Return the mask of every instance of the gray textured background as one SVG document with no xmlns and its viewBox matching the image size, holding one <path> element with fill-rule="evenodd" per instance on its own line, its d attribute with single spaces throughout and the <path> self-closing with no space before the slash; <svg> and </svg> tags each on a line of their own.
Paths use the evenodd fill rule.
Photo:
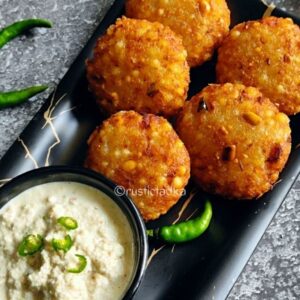
<svg viewBox="0 0 300 300">
<path fill-rule="evenodd" d="M 0 0 L 0 28 L 22 18 L 37 17 L 47 18 L 53 21 L 54 29 L 38 29 L 28 36 L 22 36 L 0 50 L 0 90 L 6 90 L 38 84 L 50 83 L 50 88 L 48 92 L 21 106 L 0 111 L 0 159 L 40 107 L 50 92 L 56 86 L 80 51 L 112 2 L 112 0 L 50 0 L 46 1 L 34 0 Z M 299 179 L 278 212 L 227 299 L 280 299 L 299 300 L 300 295 L 300 181 Z M 300 15 L 300 5 L 299 0 L 272 0 L 276 3 Z"/>
</svg>

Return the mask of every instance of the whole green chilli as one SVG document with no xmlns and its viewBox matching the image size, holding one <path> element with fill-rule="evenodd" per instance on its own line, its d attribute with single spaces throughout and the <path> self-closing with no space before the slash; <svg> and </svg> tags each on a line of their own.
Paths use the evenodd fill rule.
<svg viewBox="0 0 300 300">
<path fill-rule="evenodd" d="M 14 38 L 21 34 L 25 31 L 32 28 L 37 27 L 46 27 L 48 28 L 53 26 L 50 21 L 43 19 L 28 19 L 26 20 L 18 21 L 4 28 L 0 32 L 0 49 L 7 43 Z M 49 87 L 42 85 L 40 86 L 34 86 L 26 88 L 21 90 L 6 92 L 0 92 L 0 109 L 3 108 L 20 104 L 26 101 L 37 94 L 42 92 Z"/>
<path fill-rule="evenodd" d="M 210 202 L 206 201 L 204 206 L 204 210 L 202 214 L 196 218 L 168 226 L 164 226 L 160 228 L 147 230 L 148 236 L 161 240 L 165 242 L 174 244 L 177 243 L 183 243 L 194 239 L 199 237 L 209 226 L 212 216 L 212 206 Z"/>
<path fill-rule="evenodd" d="M 45 85 L 41 85 L 39 86 L 34 86 L 20 90 L 16 91 L 6 92 L 0 92 L 0 108 L 3 108 L 20 104 L 26 101 L 30 98 L 44 91 L 49 87 Z"/>
<path fill-rule="evenodd" d="M 12 24 L 4 28 L 0 31 L 0 49 L 7 43 L 24 32 L 35 27 L 42 27 L 51 28 L 52 26 L 51 22 L 49 20 L 41 19 L 27 19 L 25 20 L 19 21 Z"/>
</svg>

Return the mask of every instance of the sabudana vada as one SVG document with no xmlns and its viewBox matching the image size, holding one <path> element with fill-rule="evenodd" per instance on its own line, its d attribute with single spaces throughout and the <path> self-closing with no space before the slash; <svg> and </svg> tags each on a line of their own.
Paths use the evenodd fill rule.
<svg viewBox="0 0 300 300">
<path fill-rule="evenodd" d="M 224 37 L 228 34 L 230 22 L 230 12 L 225 0 L 147 0 L 126 0 L 126 15 L 133 18 L 144 19 L 151 21 L 156 21 L 168 26 L 176 33 L 183 38 L 183 43 L 188 53 L 188 62 L 191 67 L 199 66 L 211 58 L 215 49 L 219 46 Z"/>
<path fill-rule="evenodd" d="M 145 220 L 150 220 L 158 218 L 161 214 L 165 214 L 180 198 L 189 179 L 190 175 L 190 160 L 189 155 L 183 143 L 167 120 L 161 117 L 150 114 L 141 115 L 133 111 L 122 111 L 113 115 L 103 123 L 101 127 L 97 128 L 92 134 L 88 142 L 89 147 L 86 162 L 87 167 L 103 174 L 119 185 L 125 188 L 137 206 Z"/>
<path fill-rule="evenodd" d="M 182 44 L 182 39 L 167 27 L 160 24 L 147 21 L 130 19 L 124 17 L 117 20 L 116 24 L 109 27 L 106 34 L 99 39 L 94 50 L 94 57 L 87 61 L 87 76 L 90 89 L 94 94 L 99 105 L 110 114 L 122 110 L 134 110 L 141 113 L 150 113 L 162 115 L 168 117 L 177 113 L 186 100 L 189 83 L 189 67 L 186 60 L 187 54 Z"/>
<path fill-rule="evenodd" d="M 291 133 L 289 125 L 289 119 L 284 113 L 280 113 L 275 105 L 261 94 L 258 89 L 237 84 L 228 83 L 223 85 L 214 84 L 207 87 L 185 104 L 182 112 L 177 121 L 177 132 L 187 148 L 191 158 L 191 172 L 194 179 L 205 191 L 221 195 L 227 198 L 244 199 L 252 199 L 260 196 L 269 190 L 276 181 L 288 158 L 291 148 Z"/>
<path fill-rule="evenodd" d="M 291 19 L 287 18 L 268 17 L 261 20 L 245 22 L 234 27 L 219 49 L 218 54 L 217 73 L 218 83 L 230 82 L 235 83 L 241 83 L 247 86 L 253 86 L 258 88 L 262 93 L 278 106 L 280 111 L 290 115 L 300 112 L 300 28 Z"/>
</svg>

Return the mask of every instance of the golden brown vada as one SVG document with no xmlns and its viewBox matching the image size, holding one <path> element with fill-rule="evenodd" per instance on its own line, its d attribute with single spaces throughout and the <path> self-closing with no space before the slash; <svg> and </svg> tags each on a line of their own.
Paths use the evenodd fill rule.
<svg viewBox="0 0 300 300">
<path fill-rule="evenodd" d="M 200 65 L 211 58 L 214 51 L 220 44 L 229 31 L 230 19 L 230 13 L 225 0 L 126 0 L 126 15 L 133 18 L 144 19 L 151 21 L 156 21 L 170 27 L 172 30 L 183 38 L 183 43 L 188 53 L 188 62 L 191 67 Z"/>
<path fill-rule="evenodd" d="M 255 86 L 267 97 L 278 106 L 279 110 L 289 115 L 292 115 L 300 112 L 300 31 L 299 25 L 294 24 L 292 20 L 287 18 L 269 17 L 261 20 L 245 22 L 234 27 L 219 49 L 218 53 L 217 74 L 218 82 L 223 83 L 228 82 L 241 83 L 247 86 Z"/>
<path fill-rule="evenodd" d="M 128 190 L 129 194 L 139 209 L 145 220 L 157 219 L 160 215 L 165 213 L 178 201 L 181 196 L 190 176 L 190 162 L 189 155 L 183 143 L 167 120 L 162 117 L 156 116 L 151 114 L 141 115 L 133 111 L 122 111 L 113 115 L 94 131 L 88 142 L 89 146 L 86 166 L 105 175 L 119 185 Z"/>
<path fill-rule="evenodd" d="M 223 85 L 214 84 L 207 87 L 185 104 L 184 108 L 177 121 L 177 132 L 187 148 L 191 159 L 191 173 L 196 182 L 206 191 L 224 196 L 228 198 L 247 199 L 258 197 L 269 190 L 276 181 L 288 158 L 291 148 L 291 139 L 289 123 L 289 119 L 284 113 L 280 113 L 275 105 L 261 94 L 258 89 L 237 84 L 228 83 Z"/>
<path fill-rule="evenodd" d="M 189 83 L 189 68 L 186 60 L 187 54 L 182 44 L 181 38 L 168 28 L 160 24 L 142 20 L 134 20 L 123 17 L 117 20 L 115 25 L 110 26 L 106 34 L 99 39 L 94 51 L 94 57 L 87 61 L 87 76 L 90 89 L 96 97 L 98 104 L 108 112 L 113 113 L 122 110 L 134 110 L 141 113 L 149 113 L 160 114 L 168 117 L 177 113 L 186 100 Z"/>
</svg>

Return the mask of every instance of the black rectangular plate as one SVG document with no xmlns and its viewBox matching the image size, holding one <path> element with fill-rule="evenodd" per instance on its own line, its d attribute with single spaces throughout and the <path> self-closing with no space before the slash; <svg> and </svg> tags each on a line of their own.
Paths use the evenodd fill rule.
<svg viewBox="0 0 300 300">
<path fill-rule="evenodd" d="M 154 250 L 156 255 L 152 258 L 143 281 L 134 299 L 224 299 L 227 295 L 255 248 L 273 217 L 288 193 L 300 171 L 300 148 L 295 148 L 300 142 L 300 133 L 296 126 L 299 122 L 299 115 L 291 118 L 293 146 L 291 155 L 277 185 L 263 197 L 256 201 L 245 202 L 231 201 L 210 197 L 213 201 L 214 213 L 212 224 L 203 236 L 192 242 L 174 247 L 150 243 L 150 253 Z M 59 85 L 54 94 L 49 98 L 18 139 L 9 150 L 0 162 L 0 184 L 30 169 L 48 165 L 82 165 L 87 149 L 86 141 L 92 131 L 103 120 L 87 88 L 87 82 L 85 76 L 85 59 L 90 57 L 97 38 L 103 34 L 108 26 L 114 22 L 124 11 L 124 1 L 117 0 Z M 258 0 L 228 0 L 232 15 L 232 26 L 242 21 L 261 18 L 267 8 Z M 178 217 L 179 212 L 182 212 L 181 219 L 185 219 L 202 207 L 202 199 L 208 196 L 198 189 L 196 194 L 191 202 L 187 202 L 188 196 L 182 198 L 179 202 L 169 213 L 158 220 L 147 224 L 148 228 L 172 222 Z M 214 72 L 215 60 L 191 71 L 191 81 L 190 96 L 199 91 L 209 83 L 214 82 L 215 76 Z M 279 16 L 290 16 L 277 8 L 272 14 Z M 194 187 L 191 182 L 188 187 L 189 194 Z M 299 25 L 300 21 L 296 16 L 291 16 Z"/>
</svg>

